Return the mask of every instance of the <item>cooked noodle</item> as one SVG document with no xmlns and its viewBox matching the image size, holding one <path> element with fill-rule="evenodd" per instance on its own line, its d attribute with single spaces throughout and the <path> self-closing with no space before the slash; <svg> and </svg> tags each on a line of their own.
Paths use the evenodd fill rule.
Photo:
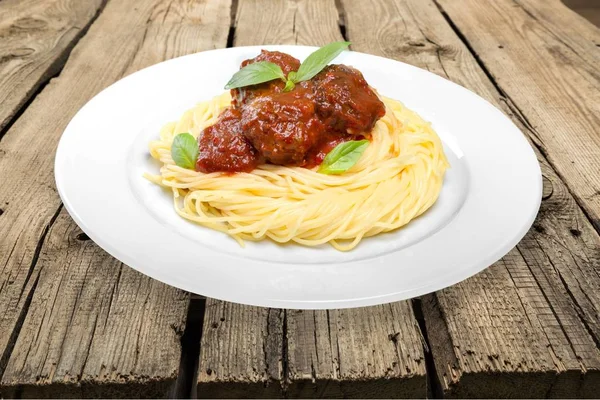
<svg viewBox="0 0 600 400">
<path fill-rule="evenodd" d="M 145 175 L 153 182 L 173 190 L 175 209 L 180 216 L 204 226 L 229 234 L 242 245 L 246 240 L 256 241 L 268 238 L 281 243 L 292 241 L 307 246 L 316 246 L 327 242 L 340 251 L 351 250 L 364 238 L 401 227 L 430 208 L 438 198 L 448 164 L 439 138 L 429 124 L 398 101 L 382 97 L 387 112 L 376 124 L 372 132 L 372 140 L 356 165 L 341 175 L 326 175 L 307 168 L 263 165 L 249 173 L 226 174 L 221 172 L 203 173 L 178 167 L 171 158 L 171 142 L 178 133 L 189 132 L 196 138 L 204 128 L 215 123 L 220 113 L 230 105 L 231 98 L 228 92 L 187 111 L 178 122 L 168 124 L 160 131 L 160 140 L 150 142 L 150 155 L 161 162 L 160 175 Z"/>
</svg>

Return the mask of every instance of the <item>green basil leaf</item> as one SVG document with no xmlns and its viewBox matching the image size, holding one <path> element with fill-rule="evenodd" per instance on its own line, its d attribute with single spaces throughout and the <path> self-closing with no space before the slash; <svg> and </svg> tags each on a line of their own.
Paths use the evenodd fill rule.
<svg viewBox="0 0 600 400">
<path fill-rule="evenodd" d="M 237 71 L 226 85 L 224 89 L 231 89 L 258 84 L 277 79 L 282 79 L 285 83 L 286 79 L 285 76 L 281 68 L 276 64 L 269 62 L 263 61 L 250 64 Z"/>
<path fill-rule="evenodd" d="M 363 153 L 369 145 L 369 140 L 361 140 L 359 141 L 350 141 L 338 144 L 335 148 L 328 153 L 321 164 L 317 172 L 324 174 L 340 174 L 345 172 L 357 163 Z"/>
<path fill-rule="evenodd" d="M 198 157 L 199 150 L 198 143 L 192 135 L 188 133 L 180 133 L 174 139 L 171 148 L 171 155 L 176 164 L 180 167 L 188 169 L 195 169 L 196 162 Z"/>
<path fill-rule="evenodd" d="M 343 51 L 347 49 L 351 42 L 334 42 L 324 46 L 312 53 L 303 61 L 298 70 L 294 80 L 295 83 L 308 80 L 315 76 Z"/>
</svg>

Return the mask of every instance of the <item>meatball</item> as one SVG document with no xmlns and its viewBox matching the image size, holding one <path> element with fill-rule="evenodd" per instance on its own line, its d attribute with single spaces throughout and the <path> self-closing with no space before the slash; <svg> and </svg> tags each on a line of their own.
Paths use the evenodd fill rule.
<svg viewBox="0 0 600 400">
<path fill-rule="evenodd" d="M 273 51 L 261 50 L 261 53 L 255 58 L 246 60 L 241 63 L 241 69 L 251 63 L 265 61 L 271 62 L 280 66 L 283 72 L 286 76 L 289 72 L 298 70 L 300 66 L 300 61 L 292 56 L 288 54 L 277 51 Z"/>
<path fill-rule="evenodd" d="M 254 98 L 265 94 L 278 93 L 282 92 L 285 86 L 282 80 L 278 79 L 257 85 L 233 89 L 231 91 L 234 107 L 238 107 Z M 251 63 L 264 61 L 271 62 L 280 66 L 286 77 L 292 71 L 297 71 L 300 65 L 300 61 L 288 54 L 276 51 L 270 51 L 262 50 L 260 55 L 253 59 L 249 59 L 242 62 L 241 69 Z"/>
<path fill-rule="evenodd" d="M 246 137 L 264 158 L 272 164 L 294 166 L 302 165 L 308 150 L 317 143 L 325 127 L 315 112 L 315 104 L 312 98 L 312 89 L 309 81 L 297 85 L 293 91 L 285 93 L 273 93 L 269 95 L 259 96 L 242 106 L 242 129 Z"/>
<path fill-rule="evenodd" d="M 241 122 L 241 114 L 239 110 L 231 109 L 227 109 L 220 116 L 218 120 L 215 124 L 204 129 L 200 134 L 198 139 L 199 149 L 199 153 L 196 165 L 196 170 L 206 173 L 215 172 L 251 172 L 261 161 L 259 155 L 242 133 Z"/>
<path fill-rule="evenodd" d="M 330 65 L 313 78 L 314 86 L 314 97 L 317 112 L 327 127 L 335 131 L 344 132 L 354 136 L 371 130 L 378 119 L 385 115 L 385 106 L 375 93 L 368 85 L 363 76 L 357 69 L 343 65 Z"/>
</svg>

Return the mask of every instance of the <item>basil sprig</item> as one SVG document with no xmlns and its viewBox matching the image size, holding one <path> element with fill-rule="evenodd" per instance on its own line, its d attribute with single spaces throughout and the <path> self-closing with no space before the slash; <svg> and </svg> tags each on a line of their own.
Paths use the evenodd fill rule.
<svg viewBox="0 0 600 400">
<path fill-rule="evenodd" d="M 359 141 L 350 141 L 338 144 L 337 146 L 326 155 L 317 172 L 324 174 L 334 175 L 343 173 L 345 172 L 357 163 L 363 153 L 369 145 L 369 140 L 361 140 Z"/>
<path fill-rule="evenodd" d="M 225 89 L 233 89 L 262 83 L 277 79 L 281 79 L 285 84 L 284 91 L 289 91 L 293 89 L 297 83 L 311 79 L 324 68 L 343 51 L 347 49 L 351 42 L 334 42 L 322 47 L 309 55 L 300 66 L 298 71 L 292 71 L 286 76 L 278 65 L 270 62 L 258 62 L 247 65 L 235 73 L 225 87 Z"/>
<path fill-rule="evenodd" d="M 324 46 L 312 53 L 303 61 L 294 77 L 295 83 L 308 80 L 315 76 L 343 51 L 347 49 L 351 42 L 334 42 Z"/>
<path fill-rule="evenodd" d="M 188 169 L 195 169 L 196 162 L 198 157 L 199 149 L 196 139 L 189 133 L 180 133 L 174 139 L 171 148 L 171 155 L 177 166 Z"/>
<path fill-rule="evenodd" d="M 225 87 L 225 89 L 230 89 L 267 82 L 276 79 L 281 79 L 286 83 L 286 78 L 282 70 L 279 65 L 269 62 L 264 61 L 262 62 L 253 63 L 246 66 L 235 73 Z"/>
</svg>

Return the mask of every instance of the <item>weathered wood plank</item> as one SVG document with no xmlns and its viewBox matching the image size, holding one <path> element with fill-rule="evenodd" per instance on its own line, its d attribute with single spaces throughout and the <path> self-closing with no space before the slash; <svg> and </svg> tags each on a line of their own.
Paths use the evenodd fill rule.
<svg viewBox="0 0 600 400">
<path fill-rule="evenodd" d="M 446 396 L 467 397 L 525 397 L 540 398 L 546 396 L 558 372 L 565 372 L 565 366 L 559 369 L 557 356 L 543 332 L 548 321 L 538 321 L 535 315 L 536 310 L 541 315 L 552 315 L 552 310 L 544 299 L 519 252 L 514 250 L 497 263 L 479 274 L 446 290 L 425 298 L 423 305 L 429 340 L 443 388 L 447 390 Z M 570 353 L 565 361 L 570 368 L 574 368 L 575 358 Z M 532 311 L 534 317 L 530 319 L 528 311 Z"/>
<path fill-rule="evenodd" d="M 544 331 L 550 343 L 561 361 L 570 358 L 560 352 L 574 355 L 580 367 L 585 373 L 579 377 L 581 381 L 566 382 L 566 377 L 554 385 L 553 392 L 554 397 L 568 397 L 575 394 L 588 398 L 597 396 L 600 391 L 600 351 L 598 347 L 600 340 L 600 238 L 564 184 L 550 166 L 544 160 L 541 164 L 544 178 L 545 194 L 535 226 L 516 247 L 527 263 L 544 299 L 549 305 L 553 315 L 536 310 L 535 317 L 546 320 Z M 575 371 L 577 365 L 573 363 L 571 370 Z M 577 382 L 577 386 L 572 388 L 568 386 Z"/>
<path fill-rule="evenodd" d="M 586 58 L 588 62 L 598 62 L 600 54 L 596 48 L 600 43 L 600 34 L 597 26 L 591 23 L 576 12 L 565 6 L 566 2 L 553 0 L 549 1 L 525 0 L 517 0 L 516 4 L 521 8 L 542 27 L 552 33 L 562 41 L 567 47 L 571 47 L 582 57 Z"/>
<path fill-rule="evenodd" d="M 569 396 L 592 393 L 596 390 L 599 356 L 593 337 L 588 330 L 598 318 L 597 284 L 598 254 L 598 236 L 571 197 L 563 182 L 546 163 L 544 157 L 538 154 L 545 176 L 545 205 L 550 198 L 549 192 L 561 193 L 550 212 L 544 212 L 544 205 L 536 224 L 546 230 L 542 239 L 534 229 L 519 247 L 494 266 L 479 275 L 424 300 L 424 310 L 438 376 L 448 395 L 485 397 L 538 395 Z M 509 107 L 511 101 L 503 97 L 485 75 L 471 54 L 444 19 L 433 2 L 412 0 L 358 2 L 343 1 L 347 32 L 354 49 L 383 55 L 416 65 L 448 78 L 478 93 L 510 115 L 523 130 L 532 133 L 520 122 L 518 110 Z"/>
<path fill-rule="evenodd" d="M 73 244 L 62 232 L 75 232 L 75 226 L 71 221 L 68 228 L 53 227 L 45 243 L 46 232 L 61 205 L 54 187 L 53 167 L 54 153 L 58 140 L 67 123 L 84 103 L 102 89 L 128 73 L 168 58 L 225 45 L 229 26 L 229 3 L 211 0 L 191 3 L 183 0 L 151 0 L 137 1 L 134 8 L 129 2 L 111 0 L 85 36 L 74 49 L 59 78 L 52 80 L 8 131 L 0 143 L 0 201 L 3 211 L 0 216 L 0 263 L 3 267 L 0 276 L 0 344 L 2 385 L 18 390 L 32 390 L 35 396 L 59 394 L 65 385 L 80 385 L 82 393 L 107 396 L 125 388 L 124 383 L 159 382 L 158 373 L 165 374 L 161 379 L 172 383 L 180 360 L 175 354 L 180 328 L 185 321 L 187 297 L 180 291 L 148 280 L 127 268 L 118 267 L 113 259 L 93 246 Z M 98 326 L 108 306 L 106 302 L 114 287 L 113 301 L 105 326 Z M 151 394 L 141 392 L 121 392 L 121 396 L 142 396 Z M 144 313 L 141 320 L 124 308 Z"/>
<path fill-rule="evenodd" d="M 439 0 L 440 5 L 463 35 L 497 83 L 525 117 L 536 137 L 536 143 L 589 216 L 596 228 L 600 230 L 600 114 L 600 48 L 596 46 L 600 41 L 600 31 L 570 11 L 558 0 L 539 2 L 516 0 L 486 1 L 470 0 L 462 2 Z"/>
<path fill-rule="evenodd" d="M 245 306 L 207 298 L 200 352 L 198 398 L 263 398 L 281 397 L 284 374 L 284 336 L 285 310 Z"/>
<path fill-rule="evenodd" d="M 319 45 L 342 39 L 338 27 L 338 11 L 333 0 L 316 1 L 306 0 L 265 1 L 257 0 L 239 0 L 235 21 L 235 30 L 234 45 L 239 46 L 249 45 L 284 44 Z"/>
<path fill-rule="evenodd" d="M 264 372 L 266 358 L 277 360 L 282 357 L 289 366 L 285 373 L 287 378 L 284 384 L 285 394 L 291 397 L 352 396 L 425 397 L 426 389 L 423 347 L 410 303 L 404 302 L 386 306 L 334 311 L 285 311 L 286 347 L 287 360 L 276 346 L 276 353 L 251 360 L 244 348 L 259 343 L 270 343 L 273 330 L 283 331 L 282 318 L 266 321 L 268 316 L 281 311 L 274 310 L 259 312 L 256 308 L 211 301 L 210 305 L 218 310 L 227 309 L 223 329 L 217 322 L 218 312 L 206 313 L 202 337 L 198 391 L 198 397 L 225 396 L 272 396 L 281 395 L 281 387 L 274 388 L 274 381 L 284 378 L 281 371 Z M 240 0 L 236 16 L 234 42 L 235 46 L 277 43 L 282 44 L 320 45 L 343 39 L 338 26 L 339 15 L 334 1 L 306 1 L 263 2 L 252 0 Z M 257 335 L 253 331 L 247 338 L 238 332 L 245 320 L 256 321 L 255 326 L 271 326 L 268 337 Z M 235 338 L 231 344 L 223 344 L 229 338 Z M 230 382 L 239 382 L 234 387 Z"/>
<path fill-rule="evenodd" d="M 348 398 L 374 397 L 379 398 L 418 398 L 426 396 L 426 376 L 422 337 L 410 303 L 405 301 L 372 307 L 324 311 L 288 311 L 287 326 L 289 380 L 288 395 L 292 397 L 321 398 L 341 397 Z"/>
<path fill-rule="evenodd" d="M 2 379 L 4 389 L 10 397 L 16 394 L 26 397 L 87 397 L 91 396 L 164 397 L 170 390 L 177 376 L 180 356 L 180 337 L 183 331 L 189 299 L 187 293 L 179 291 L 136 272 L 110 257 L 82 234 L 64 210 L 50 229 L 38 261 L 41 268 L 38 284 L 17 342 Z"/>
<path fill-rule="evenodd" d="M 0 105 L 0 133 L 41 84 L 59 71 L 70 51 L 105 2 L 105 0 L 78 1 L 70 0 L 5 0 L 0 3 Z"/>
</svg>

